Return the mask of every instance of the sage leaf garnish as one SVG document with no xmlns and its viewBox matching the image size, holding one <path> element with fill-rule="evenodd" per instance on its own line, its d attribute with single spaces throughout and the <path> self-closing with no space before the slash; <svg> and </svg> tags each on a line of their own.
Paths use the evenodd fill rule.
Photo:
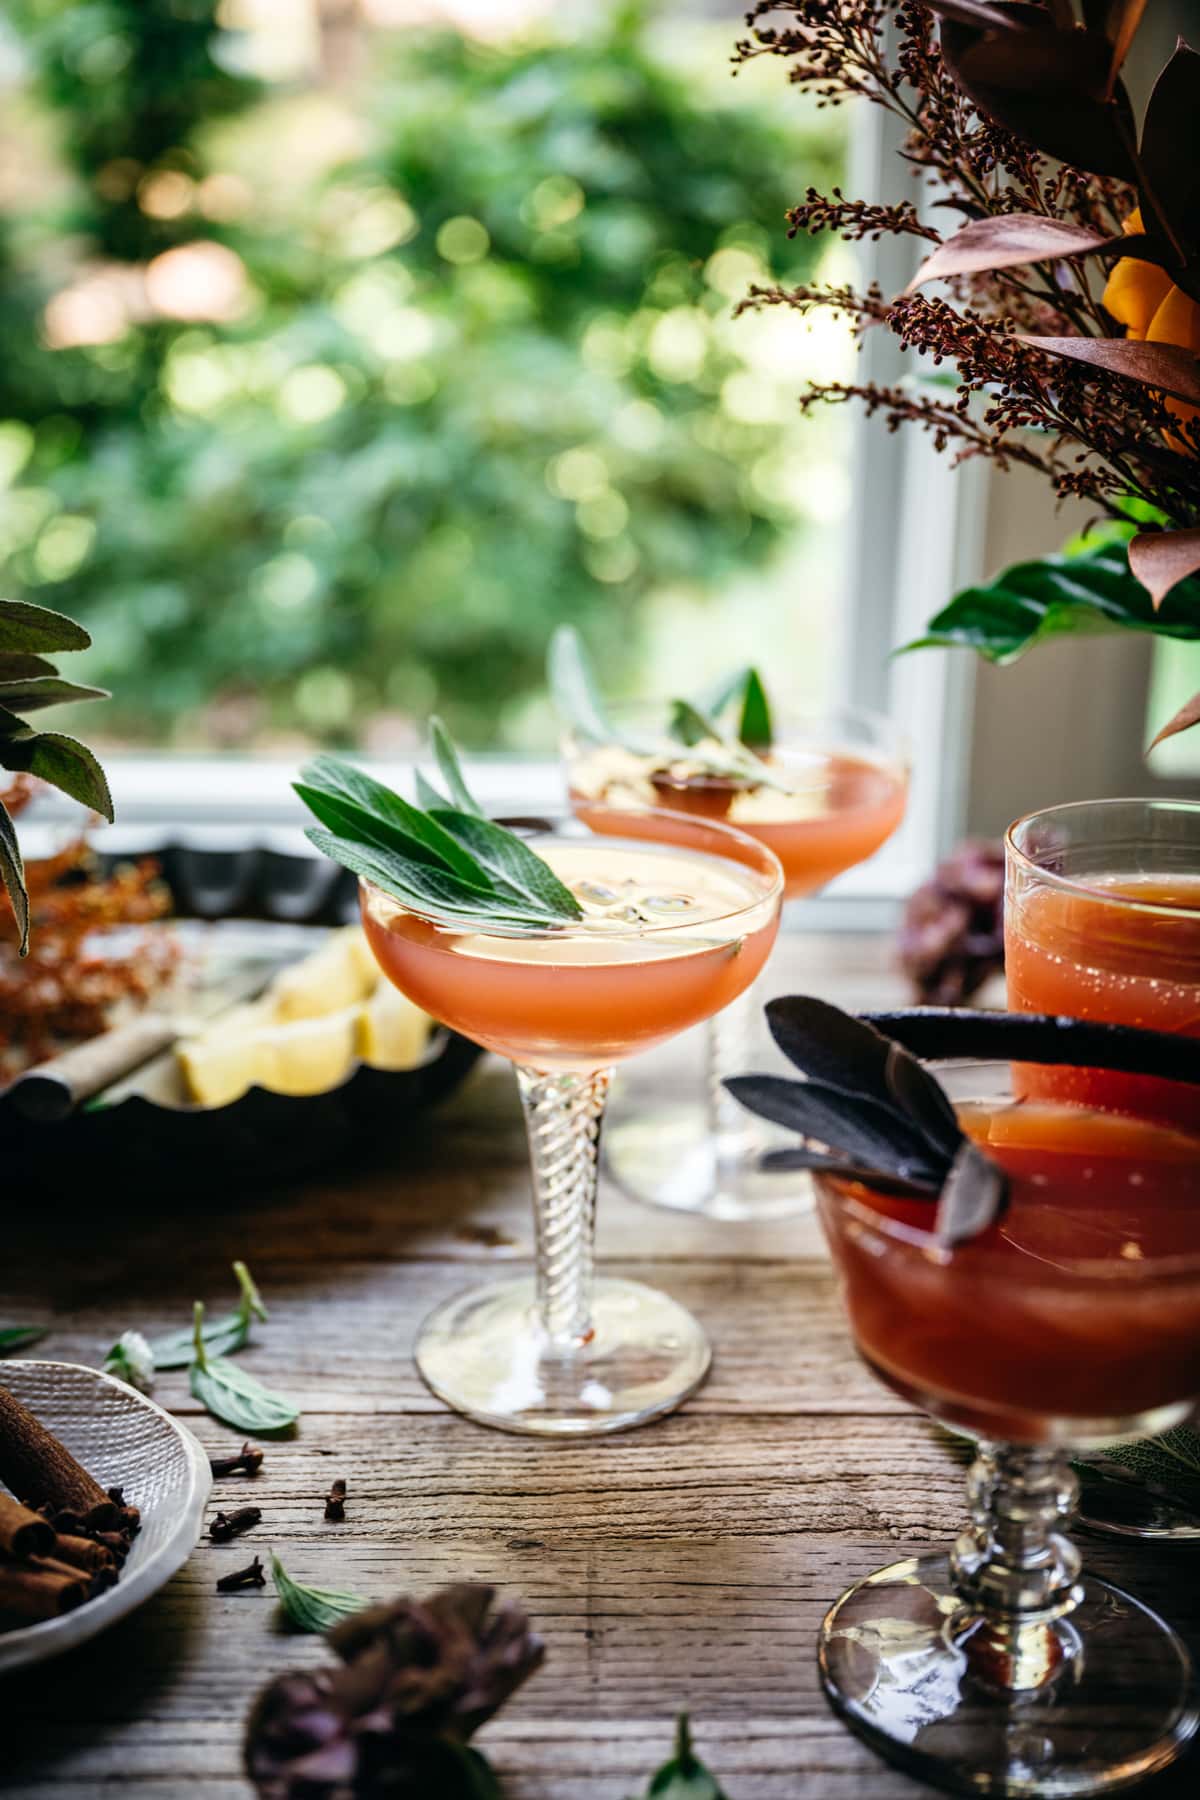
<svg viewBox="0 0 1200 1800">
<path fill-rule="evenodd" d="M 368 1604 L 366 1600 L 349 1592 L 311 1587 L 298 1582 L 289 1575 L 276 1554 L 271 1552 L 271 1572 L 276 1592 L 283 1610 L 290 1623 L 303 1632 L 323 1635 L 342 1620 L 362 1611 Z"/>
<path fill-rule="evenodd" d="M 204 1303 L 196 1301 L 193 1336 L 194 1359 L 189 1369 L 189 1384 L 192 1394 L 213 1416 L 238 1429 L 256 1434 L 285 1429 L 299 1417 L 299 1407 L 290 1399 L 270 1391 L 236 1364 L 221 1357 L 209 1355 L 203 1337 Z"/>
<path fill-rule="evenodd" d="M 32 1346 L 48 1335 L 49 1327 L 32 1326 L 0 1327 L 0 1357 Z"/>
<path fill-rule="evenodd" d="M 766 1014 L 774 1041 L 805 1079 L 756 1074 L 732 1078 L 724 1084 L 747 1109 L 798 1133 L 800 1145 L 769 1152 L 763 1165 L 775 1170 L 805 1169 L 863 1183 L 885 1192 L 939 1203 L 934 1230 L 944 1245 L 959 1244 L 988 1228 L 1003 1212 L 1010 1188 L 1005 1172 L 963 1133 L 951 1103 L 931 1072 L 904 1046 L 869 1023 L 811 996 L 789 996 L 768 1003 Z"/>
<path fill-rule="evenodd" d="M 431 741 L 449 800 L 419 773 L 417 780 L 418 806 L 414 806 L 363 772 L 330 756 L 319 756 L 304 767 L 294 789 L 320 823 L 305 834 L 321 852 L 424 917 L 447 927 L 520 935 L 545 932 L 579 920 L 583 911 L 571 891 L 522 837 L 487 818 L 467 787 L 455 748 L 439 719 L 430 723 Z"/>
<path fill-rule="evenodd" d="M 107 1354 L 103 1366 L 103 1372 L 114 1376 L 142 1393 L 152 1393 L 156 1364 L 151 1346 L 142 1333 L 133 1328 L 123 1333 Z"/>
<path fill-rule="evenodd" d="M 237 1309 L 204 1325 L 203 1338 L 206 1350 L 216 1356 L 224 1356 L 245 1347 L 253 1320 L 266 1321 L 268 1313 L 246 1264 L 237 1259 L 232 1266 L 241 1292 Z M 148 1346 L 156 1369 L 165 1370 L 188 1367 L 194 1359 L 194 1327 L 185 1327 L 151 1340 Z"/>
<path fill-rule="evenodd" d="M 727 1800 L 715 1779 L 695 1754 L 688 1713 L 682 1712 L 678 1715 L 674 1755 L 653 1776 L 642 1800 Z"/>
</svg>

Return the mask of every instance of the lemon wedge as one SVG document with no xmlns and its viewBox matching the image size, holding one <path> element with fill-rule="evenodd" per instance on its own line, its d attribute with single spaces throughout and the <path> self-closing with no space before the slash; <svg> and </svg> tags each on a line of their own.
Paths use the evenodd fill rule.
<svg viewBox="0 0 1200 1800">
<path fill-rule="evenodd" d="M 235 1009 L 208 1032 L 179 1046 L 179 1063 L 191 1099 L 210 1108 L 230 1103 L 254 1084 L 285 1095 L 308 1095 L 326 1091 L 342 1082 L 358 1055 L 359 1005 L 323 1017 L 275 1023 L 260 1006 Z"/>
<path fill-rule="evenodd" d="M 315 953 L 277 975 L 268 992 L 275 1019 L 281 1022 L 317 1018 L 340 1012 L 368 998 L 379 981 L 379 974 L 360 926 L 352 925 L 332 933 Z"/>
<path fill-rule="evenodd" d="M 256 1037 L 267 1022 L 267 1012 L 260 1002 L 236 1007 L 223 1016 L 218 1027 L 181 1043 L 177 1046 L 177 1057 L 189 1098 L 209 1107 L 223 1106 L 238 1098 L 258 1079 Z"/>
<path fill-rule="evenodd" d="M 358 1051 L 363 1060 L 377 1069 L 395 1071 L 413 1068 L 422 1061 L 432 1025 L 430 1018 L 389 982 L 381 979 L 374 994 L 361 1008 L 359 1014 Z"/>
</svg>

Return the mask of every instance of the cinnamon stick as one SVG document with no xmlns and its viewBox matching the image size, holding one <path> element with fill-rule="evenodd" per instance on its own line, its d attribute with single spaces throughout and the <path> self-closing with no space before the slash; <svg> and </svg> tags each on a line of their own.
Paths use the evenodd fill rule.
<svg viewBox="0 0 1200 1800">
<path fill-rule="evenodd" d="M 53 1547 L 46 1552 L 62 1562 L 88 1572 L 116 1567 L 116 1559 L 112 1551 L 97 1540 L 61 1534 L 52 1540 Z"/>
<path fill-rule="evenodd" d="M 82 1604 L 90 1595 L 88 1579 L 79 1571 L 72 1569 L 61 1573 L 51 1569 L 34 1567 L 27 1564 L 3 1563 L 0 1567 L 0 1613 L 15 1616 L 26 1622 L 35 1622 L 59 1616 Z"/>
<path fill-rule="evenodd" d="M 32 1555 L 46 1554 L 50 1552 L 56 1540 L 55 1530 L 43 1517 L 7 1495 L 0 1493 L 0 1551 L 17 1560 L 22 1560 Z"/>
<path fill-rule="evenodd" d="M 35 1507 L 48 1503 L 52 1508 L 73 1511 L 88 1525 L 100 1529 L 112 1529 L 121 1523 L 121 1508 L 45 1426 L 8 1390 L 0 1385 L 0 1480 L 14 1493 Z"/>
</svg>

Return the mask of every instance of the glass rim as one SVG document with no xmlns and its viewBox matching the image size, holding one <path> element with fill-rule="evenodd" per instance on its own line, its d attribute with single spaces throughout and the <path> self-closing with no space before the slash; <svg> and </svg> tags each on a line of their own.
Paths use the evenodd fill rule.
<svg viewBox="0 0 1200 1800">
<path fill-rule="evenodd" d="M 693 817 L 663 808 L 644 808 L 635 814 L 599 801 L 586 803 L 589 811 L 597 811 L 614 819 L 661 820 L 678 831 L 682 820 L 692 829 L 737 842 L 770 874 L 770 886 L 754 899 L 704 921 L 705 926 L 726 924 L 766 906 L 782 906 L 785 877 L 780 859 L 771 848 L 744 831 L 723 822 Z M 434 918 L 397 898 L 367 877 L 358 876 L 359 889 L 368 895 L 376 895 L 409 915 L 421 919 L 446 935 L 492 936 L 552 943 L 571 934 L 571 921 L 541 930 L 504 930 L 475 926 L 466 921 L 459 927 Z M 552 833 L 562 826 L 575 824 L 591 837 L 620 839 L 630 843 L 673 846 L 670 839 L 646 839 L 627 832 L 593 833 L 575 811 L 565 807 L 556 813 L 531 815 L 503 814 L 499 817 L 521 818 L 528 825 L 545 824 Z M 651 938 L 661 933 L 680 933 L 679 919 L 641 928 L 636 938 Z M 746 867 L 740 859 L 726 856 L 725 860 Z M 549 835 L 530 829 L 529 837 Z"/>
<path fill-rule="evenodd" d="M 940 1195 L 928 1198 L 931 1223 L 929 1230 L 879 1213 L 858 1196 L 856 1189 L 869 1188 L 869 1183 L 857 1183 L 817 1171 L 813 1175 L 819 1191 L 833 1196 L 839 1209 L 858 1223 L 864 1224 L 881 1235 L 945 1266 L 967 1255 L 973 1266 L 997 1261 L 1002 1255 L 1007 1263 L 1012 1252 L 981 1248 L 971 1240 L 951 1247 L 938 1242 L 933 1229 Z M 1200 1276 L 1200 1251 L 1164 1254 L 1121 1261 L 1115 1258 L 1080 1257 L 1069 1260 L 1054 1260 L 1028 1252 L 1022 1254 L 1045 1271 L 1046 1283 L 1085 1280 L 1108 1283 L 1150 1282 Z M 932 1060 L 922 1065 L 933 1071 L 955 1071 L 961 1074 L 1012 1068 L 1009 1061 L 968 1058 L 951 1061 Z M 962 1102 L 969 1104 L 971 1099 L 964 1094 Z M 1193 1134 L 1180 1131 L 1179 1136 L 1189 1137 Z"/>
<path fill-rule="evenodd" d="M 908 773 L 913 758 L 908 732 L 888 713 L 851 702 L 838 702 L 825 706 L 789 708 L 771 703 L 772 718 L 784 728 L 780 747 L 787 748 L 786 735 L 788 730 L 812 729 L 815 738 L 819 737 L 821 726 L 832 726 L 839 721 L 868 727 L 881 738 L 879 744 L 854 746 L 862 754 L 884 756 Z M 617 699 L 602 695 L 604 709 L 615 716 L 648 713 L 658 709 L 666 719 L 673 697 L 664 694 Z M 591 738 L 566 721 L 559 735 L 563 741 L 591 743 L 602 747 L 612 740 Z M 680 745 L 681 756 L 686 756 L 686 746 Z"/>
<path fill-rule="evenodd" d="M 1146 900 L 1115 892 L 1095 882 L 1064 875 L 1044 868 L 1018 843 L 1016 834 L 1025 827 L 1071 813 L 1099 814 L 1110 809 L 1132 806 L 1200 816 L 1200 801 L 1166 796 L 1128 796 L 1064 802 L 1025 814 L 1010 824 L 1004 835 L 1007 873 L 1018 867 L 1042 883 L 1059 891 L 1098 901 L 1127 912 L 1196 922 L 1198 910 L 1161 901 Z"/>
</svg>

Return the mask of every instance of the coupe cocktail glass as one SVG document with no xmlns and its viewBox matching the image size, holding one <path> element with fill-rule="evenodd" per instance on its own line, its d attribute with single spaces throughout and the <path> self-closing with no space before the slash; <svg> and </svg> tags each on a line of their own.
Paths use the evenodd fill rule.
<svg viewBox="0 0 1200 1800">
<path fill-rule="evenodd" d="M 786 782 L 790 791 L 690 771 L 686 748 L 667 739 L 662 729 L 669 705 L 613 706 L 605 713 L 636 739 L 661 742 L 674 757 L 673 769 L 655 770 L 652 757 L 569 733 L 563 743 L 571 805 L 584 820 L 602 805 L 610 816 L 663 817 L 661 809 L 736 826 L 777 854 L 784 872 L 784 899 L 802 899 L 874 854 L 901 824 L 907 800 L 908 774 L 901 738 L 886 718 L 853 708 L 778 720 L 775 742 L 765 757 L 774 779 Z M 724 1219 L 777 1218 L 807 1209 L 812 1199 L 796 1182 L 760 1168 L 761 1153 L 773 1141 L 769 1128 L 737 1107 L 723 1088 L 724 1078 L 746 1067 L 758 1009 L 750 995 L 710 1019 L 707 1030 L 703 1093 L 673 1105 L 624 1103 L 606 1138 L 605 1165 L 626 1192 L 649 1203 Z"/>
<path fill-rule="evenodd" d="M 1133 799 L 1061 805 L 1023 818 L 1008 832 L 1005 931 L 1009 1006 L 1014 1010 L 1053 1013 L 1200 1036 L 1200 803 Z M 1200 1132 L 1200 1089 L 1155 1078 L 1097 1070 L 1030 1069 L 1021 1076 L 1025 1089 L 1172 1122 Z"/>
<path fill-rule="evenodd" d="M 697 1322 L 677 1302 L 637 1282 L 593 1275 L 593 1238 L 600 1129 L 613 1065 L 701 1021 L 736 998 L 760 971 L 777 932 L 783 882 L 776 857 L 752 839 L 718 824 L 667 814 L 646 831 L 622 832 L 620 820 L 567 818 L 530 833 L 528 843 L 575 893 L 585 913 L 581 922 L 528 936 L 445 929 L 364 882 L 361 899 L 368 938 L 385 975 L 431 1016 L 515 1063 L 532 1156 L 537 1255 L 536 1278 L 507 1280 L 460 1294 L 437 1308 L 420 1331 L 415 1358 L 427 1385 L 454 1408 L 483 1423 L 529 1433 L 583 1435 L 635 1425 L 671 1410 L 700 1384 L 710 1364 L 709 1344 Z"/>
<path fill-rule="evenodd" d="M 819 1177 L 819 1204 L 860 1354 L 882 1381 L 941 1421 L 978 1439 L 968 1483 L 971 1522 L 949 1554 L 906 1558 L 859 1581 L 834 1604 L 822 1627 L 819 1656 L 823 1686 L 838 1713 L 883 1755 L 941 1787 L 973 1795 L 1086 1796 L 1128 1786 L 1175 1760 L 1199 1726 L 1190 1658 L 1173 1629 L 1134 1596 L 1081 1571 L 1080 1557 L 1063 1530 L 1077 1499 L 1070 1454 L 1175 1426 L 1190 1415 L 1200 1393 L 1200 1143 L 1172 1127 L 1093 1111 L 1054 1099 L 1015 1099 L 1010 1065 L 992 1063 L 937 1070 L 967 1129 L 1011 1175 L 1008 1210 L 980 1235 L 949 1249 L 935 1237 L 931 1204 L 877 1194 L 858 1184 Z"/>
</svg>

